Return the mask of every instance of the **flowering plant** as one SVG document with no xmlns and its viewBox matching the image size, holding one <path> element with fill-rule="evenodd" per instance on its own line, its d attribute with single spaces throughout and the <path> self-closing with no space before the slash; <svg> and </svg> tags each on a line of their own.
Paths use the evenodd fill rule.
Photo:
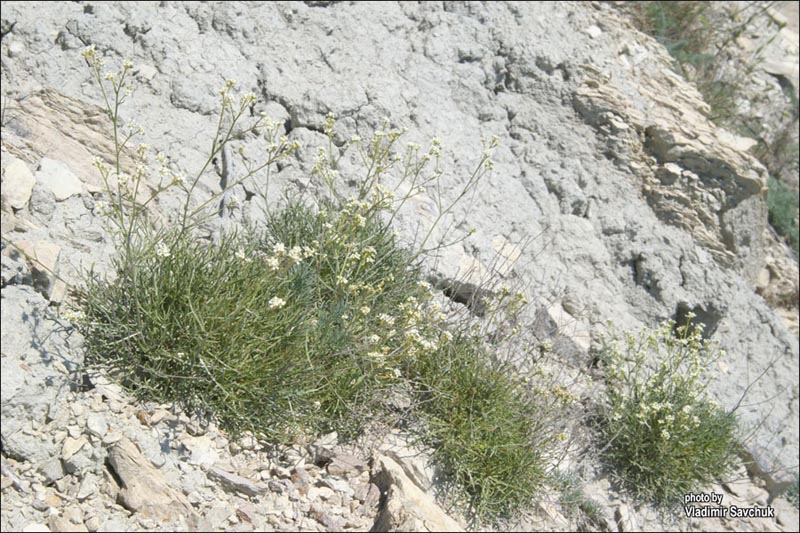
<svg viewBox="0 0 800 533">
<path fill-rule="evenodd" d="M 601 432 L 606 444 L 605 455 L 621 478 L 637 493 L 657 502 L 668 502 L 725 473 L 731 465 L 736 447 L 736 419 L 734 413 L 724 411 L 708 392 L 709 366 L 724 354 L 709 341 L 702 338 L 702 324 L 676 326 L 673 321 L 667 321 L 654 331 L 644 329 L 638 337 L 627 333 L 622 344 L 613 333 L 611 339 L 604 339 L 603 359 L 607 390 L 602 410 Z M 689 312 L 687 321 L 695 317 Z"/>
</svg>

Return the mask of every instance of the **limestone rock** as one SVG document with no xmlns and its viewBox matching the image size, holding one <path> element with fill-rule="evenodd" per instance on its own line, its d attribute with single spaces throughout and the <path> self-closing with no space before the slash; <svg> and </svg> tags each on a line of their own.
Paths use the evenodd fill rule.
<svg viewBox="0 0 800 533">
<path fill-rule="evenodd" d="M 268 490 L 268 486 L 262 483 L 254 482 L 241 476 L 231 473 L 219 468 L 212 467 L 207 470 L 208 478 L 220 483 L 225 490 L 241 493 L 250 496 L 256 496 L 264 493 Z"/>
<path fill-rule="evenodd" d="M 2 348 L 2 386 L 0 390 L 2 401 L 2 437 L 4 453 L 17 458 L 40 462 L 56 456 L 59 451 L 52 442 L 41 438 L 31 426 L 33 422 L 41 424 L 55 414 L 69 388 L 69 377 L 57 370 L 53 364 L 56 357 L 73 370 L 81 358 L 75 349 L 79 346 L 78 336 L 67 339 L 55 323 L 47 317 L 47 302 L 28 285 L 10 285 L 2 289 L 2 328 L 0 332 Z"/>
<path fill-rule="evenodd" d="M 205 435 L 194 437 L 188 437 L 183 440 L 184 445 L 188 448 L 191 453 L 189 463 L 197 465 L 212 465 L 218 460 L 219 456 L 215 444 L 212 439 Z"/>
<path fill-rule="evenodd" d="M 400 465 L 390 458 L 385 456 L 377 456 L 375 462 L 374 481 L 385 495 L 385 502 L 380 510 L 372 529 L 376 531 L 464 531 L 460 524 L 448 516 L 444 512 L 435 502 L 432 497 L 421 490 L 406 474 Z"/>
<path fill-rule="evenodd" d="M 57 293 L 58 278 L 59 264 L 60 246 L 49 241 L 36 241 L 21 240 L 13 242 L 6 252 L 11 256 L 24 259 L 28 264 L 33 280 L 33 286 L 41 293 L 48 298 Z"/>
<path fill-rule="evenodd" d="M 12 157 L 10 163 L 5 168 L 2 180 L 2 203 L 16 209 L 21 209 L 26 206 L 31 194 L 35 181 L 34 175 L 23 161 Z"/>
<path fill-rule="evenodd" d="M 703 115 L 705 104 L 695 90 L 687 86 L 676 93 L 676 101 L 668 102 L 653 88 L 681 85 L 686 83 L 666 74 L 658 83 L 642 88 L 642 95 L 651 101 L 650 113 L 644 114 L 629 105 L 626 98 L 613 83 L 590 71 L 583 85 L 576 91 L 574 103 L 577 111 L 614 146 L 611 150 L 621 160 L 629 161 L 643 152 L 656 160 L 653 173 L 641 166 L 643 192 L 656 213 L 664 222 L 684 228 L 709 249 L 722 264 L 738 266 L 753 280 L 760 269 L 763 250 L 763 233 L 766 228 L 766 204 L 763 192 L 766 184 L 766 169 L 752 157 L 732 147 L 732 135 L 718 131 Z M 615 116 L 638 133 L 633 135 L 612 125 Z"/>
<path fill-rule="evenodd" d="M 108 448 L 108 464 L 113 469 L 115 477 L 121 484 L 118 497 L 119 504 L 143 517 L 153 519 L 163 525 L 170 521 L 177 527 L 195 529 L 197 525 L 197 517 L 191 505 L 183 495 L 168 485 L 160 472 L 151 465 L 134 443 L 127 438 L 123 438 Z"/>
<path fill-rule="evenodd" d="M 82 183 L 65 163 L 45 157 L 41 161 L 39 169 L 36 174 L 36 180 L 41 183 L 54 194 L 56 201 L 63 201 L 71 196 L 82 193 Z"/>
<path fill-rule="evenodd" d="M 351 476 L 360 474 L 368 469 L 366 462 L 351 454 L 339 453 L 332 457 L 326 468 L 329 474 L 336 476 Z"/>
</svg>

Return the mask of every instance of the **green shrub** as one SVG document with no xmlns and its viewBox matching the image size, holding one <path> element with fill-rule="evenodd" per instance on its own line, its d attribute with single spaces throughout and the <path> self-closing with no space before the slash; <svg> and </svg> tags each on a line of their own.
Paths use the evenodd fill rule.
<svg viewBox="0 0 800 533">
<path fill-rule="evenodd" d="M 798 493 L 798 488 L 799 478 L 796 476 L 794 481 L 784 494 L 785 498 L 796 507 L 800 509 L 800 497 Z"/>
<path fill-rule="evenodd" d="M 708 395 L 706 374 L 709 365 L 720 356 L 708 342 L 702 343 L 701 326 L 680 326 L 674 334 L 674 323 L 669 321 L 653 332 L 646 329 L 637 337 L 629 334 L 622 347 L 615 335 L 606 345 L 603 355 L 607 394 L 602 410 L 601 433 L 602 442 L 607 445 L 605 457 L 616 474 L 633 494 L 659 504 L 674 503 L 683 495 L 725 474 L 735 459 L 737 422 L 734 414 L 723 411 Z"/>
<path fill-rule="evenodd" d="M 248 430 L 274 444 L 306 441 L 330 429 L 354 437 L 376 418 L 390 420 L 386 401 L 399 387 L 413 395 L 412 418 L 421 439 L 433 445 L 446 475 L 465 493 L 478 519 L 508 514 L 532 497 L 544 477 L 547 451 L 559 439 L 550 420 L 571 397 L 561 388 L 535 389 L 514 376 L 514 370 L 466 319 L 447 322 L 429 284 L 420 282 L 420 264 L 432 227 L 413 250 L 401 246 L 390 226 L 399 209 L 411 196 L 430 188 L 439 192 L 439 141 L 434 139 L 427 154 L 413 143 L 399 149 L 400 131 L 379 131 L 369 140 L 354 138 L 343 148 L 356 150 L 366 170 L 353 197 L 338 196 L 334 117 L 329 115 L 324 128 L 330 147 L 320 150 L 313 172 L 328 188 L 317 197 L 288 199 L 272 210 L 265 207 L 271 165 L 300 147 L 279 134 L 279 123 L 260 118 L 248 128 L 235 129 L 255 99 L 249 94 L 234 102 L 232 81 L 221 88 L 222 109 L 210 156 L 193 179 L 173 171 L 163 154 L 156 155 L 160 179 L 156 188 L 148 188 L 148 146 L 139 146 L 134 173 L 125 173 L 123 150 L 140 131 L 122 124 L 117 111 L 126 94 L 129 63 L 116 73 L 102 74 L 103 62 L 91 48 L 84 53 L 103 92 L 117 147 L 109 162 L 96 160 L 106 187 L 106 200 L 95 209 L 108 220 L 117 248 L 111 276 L 88 275 L 85 286 L 77 291 L 80 314 L 70 314 L 86 338 L 87 364 L 104 368 L 142 399 L 173 402 L 212 417 L 233 434 Z M 229 157 L 226 146 L 244 132 L 263 132 L 268 142 L 266 162 L 227 184 L 227 190 L 263 169 L 268 178 L 262 196 L 267 221 L 262 225 L 247 224 L 240 232 L 217 232 L 211 241 L 198 239 L 197 228 L 223 210 L 215 208 L 222 192 L 193 205 L 199 181 L 215 156 Z M 148 206 L 167 190 L 185 195 L 178 224 L 161 227 L 148 216 Z M 524 304 L 522 297 L 503 290 L 493 304 L 499 314 L 486 320 L 494 327 Z M 456 201 L 470 191 L 491 166 L 489 155 L 497 140 L 490 141 Z M 382 181 L 394 171 L 409 195 L 397 199 Z M 439 215 L 433 226 L 454 207 L 436 196 Z"/>
<path fill-rule="evenodd" d="M 770 177 L 768 181 L 768 199 L 769 221 L 778 233 L 786 238 L 792 247 L 796 257 L 798 256 L 799 247 L 800 215 L 800 200 L 796 191 L 792 191 L 789 187 L 780 181 Z"/>
<path fill-rule="evenodd" d="M 423 353 L 411 362 L 408 371 L 415 385 L 428 432 L 425 437 L 435 448 L 437 457 L 444 469 L 463 488 L 476 515 L 480 517 L 508 516 L 513 510 L 530 501 L 543 484 L 547 468 L 546 452 L 550 450 L 558 437 L 553 430 L 552 416 L 558 406 L 549 405 L 542 394 L 533 394 L 520 382 L 509 379 L 512 369 L 492 364 L 487 348 L 479 337 L 461 333 L 435 351 Z"/>
</svg>

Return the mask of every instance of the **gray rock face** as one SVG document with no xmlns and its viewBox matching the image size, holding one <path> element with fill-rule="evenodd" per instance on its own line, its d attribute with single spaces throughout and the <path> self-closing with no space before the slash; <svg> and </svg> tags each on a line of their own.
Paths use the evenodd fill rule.
<svg viewBox="0 0 800 533">
<path fill-rule="evenodd" d="M 2 437 L 4 453 L 16 458 L 40 463 L 57 456 L 59 451 L 54 444 L 38 437 L 38 428 L 56 419 L 71 385 L 69 370 L 75 370 L 80 362 L 80 342 L 76 333 L 71 339 L 67 337 L 47 310 L 47 302 L 28 285 L 11 285 L 2 289 L 2 385 L 0 392 L 2 403 Z"/>
<path fill-rule="evenodd" d="M 725 408 L 738 407 L 746 427 L 758 427 L 746 445 L 774 492 L 792 476 L 798 457 L 798 342 L 751 286 L 765 264 L 775 272 L 777 263 L 764 260 L 764 168 L 739 149 L 740 140 L 710 125 L 697 92 L 669 69 L 670 60 L 662 48 L 633 30 L 605 3 L 341 3 L 3 3 L 1 54 L 4 87 L 21 96 L 3 123 L 2 432 L 4 454 L 36 466 L 38 483 L 65 485 L 92 477 L 82 492 L 87 508 L 116 490 L 103 473 L 104 450 L 132 433 L 147 459 L 158 462 L 172 487 L 182 483 L 191 507 L 213 509 L 206 467 L 254 479 L 231 465 L 214 441 L 195 436 L 172 449 L 176 435 L 146 436 L 123 399 L 100 394 L 82 399 L 91 416 L 67 413 L 68 373 L 81 361 L 75 337 L 63 341 L 45 317 L 48 301 L 62 301 L 54 279 L 44 270 L 10 255 L 6 241 L 53 252 L 48 267 L 70 283 L 90 264 L 104 271 L 112 241 L 94 212 L 94 196 L 103 188 L 93 157 L 109 162 L 113 152 L 110 122 L 99 106 L 103 98 L 79 52 L 88 42 L 102 50 L 113 69 L 130 56 L 136 88 L 127 101 L 124 115 L 145 127 L 142 141 L 168 153 L 177 170 L 190 174 L 201 167 L 214 131 L 219 89 L 227 78 L 263 99 L 254 108 L 282 121 L 284 133 L 304 147 L 272 176 L 273 203 L 282 187 L 321 187 L 309 178 L 317 146 L 328 145 L 322 129 L 328 111 L 337 115 L 336 147 L 384 126 L 409 128 L 407 138 L 424 146 L 435 136 L 442 140 L 442 192 L 445 205 L 457 197 L 481 154 L 481 138 L 499 137 L 493 171 L 475 193 L 442 219 L 442 227 L 463 221 L 478 230 L 468 241 L 442 253 L 434 276 L 474 285 L 492 271 L 509 281 L 524 280 L 535 306 L 536 337 L 580 369 L 589 364 L 588 346 L 607 319 L 630 330 L 695 311 L 706 324 L 708 336 L 728 350 L 712 387 Z M 366 520 L 357 527 L 372 527 L 377 498 L 361 483 L 362 498 L 339 504 L 365 510 L 331 515 L 289 484 L 272 482 L 256 491 L 273 514 L 254 513 L 231 494 L 222 502 L 236 512 L 207 511 L 214 527 L 321 529 Z M 408 241 L 440 215 L 430 190 L 410 201 L 396 222 L 402 238 Z M 101 504 L 103 511 L 85 515 L 84 523 L 111 530 L 154 526 Z M 257 212 L 255 186 L 249 183 L 232 190 L 244 213 Z M 328 463 L 328 474 L 361 475 L 364 465 L 344 458 Z M 252 158 L 263 152 L 263 139 L 248 137 L 236 141 L 233 148 Z M 349 494 L 309 481 L 303 485 L 328 503 Z M 5 518 L 4 529 L 42 526 L 50 517 Z M 179 199 L 166 195 L 154 210 L 157 217 L 174 218 Z M 201 196 L 218 190 L 219 177 L 209 171 L 199 183 Z M 353 149 L 342 154 L 341 176 L 356 168 Z M 64 446 L 85 438 L 86 443 L 64 459 Z M 635 515 L 620 511 L 619 521 L 629 528 Z M 222 475 L 212 485 L 239 486 Z M 122 165 L 131 168 L 134 160 L 124 151 Z M 26 162 L 26 173 L 6 155 Z"/>
</svg>

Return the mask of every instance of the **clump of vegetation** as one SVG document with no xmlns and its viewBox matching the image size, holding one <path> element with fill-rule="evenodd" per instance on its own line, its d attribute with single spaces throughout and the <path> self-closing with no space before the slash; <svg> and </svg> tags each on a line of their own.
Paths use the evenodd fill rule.
<svg viewBox="0 0 800 533">
<path fill-rule="evenodd" d="M 799 479 L 796 475 L 794 483 L 788 488 L 784 494 L 785 498 L 796 507 L 800 508 L 800 496 L 798 492 L 798 487 Z"/>
<path fill-rule="evenodd" d="M 769 219 L 770 223 L 780 235 L 784 236 L 793 248 L 796 258 L 798 254 L 800 245 L 800 202 L 797 191 L 793 191 L 781 181 L 770 177 L 768 181 L 768 199 Z"/>
<path fill-rule="evenodd" d="M 685 494 L 725 474 L 733 466 L 737 447 L 736 433 L 737 423 L 734 413 L 722 410 L 708 394 L 708 366 L 721 355 L 708 341 L 702 342 L 702 325 L 691 326 L 690 322 L 675 329 L 675 324 L 670 320 L 654 331 L 644 329 L 638 337 L 628 334 L 622 345 L 615 334 L 606 342 L 602 358 L 608 394 L 602 407 L 600 429 L 602 442 L 606 443 L 605 458 L 616 474 L 633 494 L 658 504 L 669 504 L 679 500 Z"/>
<path fill-rule="evenodd" d="M 236 126 L 255 101 L 254 94 L 235 99 L 233 81 L 220 90 L 222 109 L 209 158 L 193 179 L 174 171 L 163 154 L 157 154 L 158 184 L 149 186 L 149 146 L 138 146 L 133 173 L 122 167 L 123 152 L 141 129 L 122 126 L 118 110 L 129 88 L 126 78 L 131 66 L 128 62 L 116 73 L 102 73 L 103 61 L 91 47 L 84 54 L 101 88 L 114 131 L 116 151 L 107 162 L 96 160 L 106 186 L 106 199 L 95 210 L 107 219 L 118 246 L 112 277 L 90 274 L 78 294 L 78 311 L 71 314 L 86 338 L 87 363 L 105 368 L 142 399 L 177 402 L 189 410 L 208 414 L 233 434 L 248 430 L 272 443 L 292 443 L 333 429 L 348 437 L 358 435 L 369 421 L 387 414 L 385 399 L 399 387 L 410 393 L 421 439 L 433 445 L 444 470 L 467 498 L 478 519 L 510 514 L 533 497 L 545 474 L 548 448 L 560 439 L 548 422 L 570 398 L 562 388 L 537 388 L 519 378 L 470 320 L 448 321 L 430 286 L 420 280 L 420 267 L 430 230 L 415 249 L 402 247 L 390 226 L 400 207 L 414 195 L 438 190 L 440 141 L 434 140 L 426 152 L 413 142 L 400 147 L 402 132 L 384 129 L 365 141 L 355 136 L 342 150 L 352 149 L 365 165 L 354 194 L 346 198 L 337 194 L 339 150 L 334 146 L 335 120 L 330 114 L 323 128 L 330 142 L 327 150 L 320 148 L 313 173 L 327 186 L 318 197 L 294 197 L 269 210 L 264 188 L 265 225 L 250 224 L 237 232 L 218 232 L 212 241 L 199 240 L 195 229 L 215 214 L 218 197 L 262 169 L 268 182 L 271 165 L 301 148 L 281 134 L 279 123 L 262 117 L 247 128 Z M 226 146 L 242 132 L 262 132 L 267 142 L 266 161 L 198 205 L 192 204 L 200 179 L 216 156 L 229 157 Z M 185 195 L 179 219 L 172 227 L 160 225 L 148 216 L 148 206 L 168 189 Z M 496 140 L 489 140 L 459 199 L 489 171 Z M 524 304 L 522 297 L 504 291 L 494 304 L 506 313 Z M 384 183 L 390 175 L 410 193 L 400 197 Z M 437 197 L 441 217 L 453 207 Z M 492 327 L 502 327 L 499 315 L 491 315 Z"/>
<path fill-rule="evenodd" d="M 562 511 L 566 517 L 575 523 L 578 531 L 591 531 L 600 530 L 603 526 L 604 521 L 601 507 L 599 503 L 585 494 L 581 486 L 581 480 L 576 474 L 557 470 L 551 476 L 551 484 L 559 493 L 559 501 Z"/>
</svg>

